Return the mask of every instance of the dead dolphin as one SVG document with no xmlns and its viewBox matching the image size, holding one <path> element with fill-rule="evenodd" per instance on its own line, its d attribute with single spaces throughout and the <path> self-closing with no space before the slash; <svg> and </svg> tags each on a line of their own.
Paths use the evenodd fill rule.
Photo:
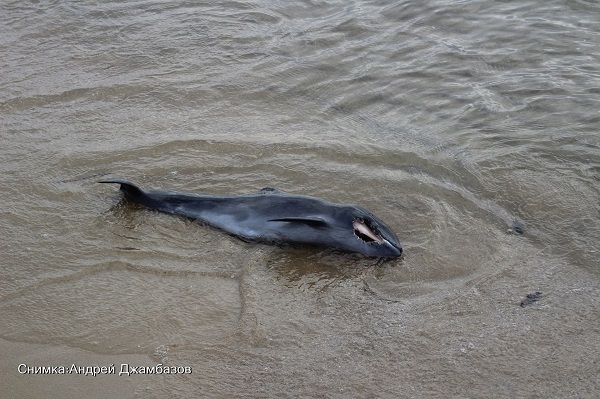
<svg viewBox="0 0 600 399">
<path fill-rule="evenodd" d="M 120 184 L 120 188 L 128 199 L 155 210 L 199 220 L 247 241 L 256 241 L 268 243 L 293 243 L 310 244 L 341 249 L 375 257 L 399 257 L 403 252 L 397 237 L 381 220 L 363 208 L 357 206 L 336 204 L 312 197 L 288 194 L 275 189 L 266 188 L 255 194 L 236 196 L 217 196 L 161 190 L 144 190 L 129 181 L 119 178 L 113 178 L 99 182 Z"/>
</svg>

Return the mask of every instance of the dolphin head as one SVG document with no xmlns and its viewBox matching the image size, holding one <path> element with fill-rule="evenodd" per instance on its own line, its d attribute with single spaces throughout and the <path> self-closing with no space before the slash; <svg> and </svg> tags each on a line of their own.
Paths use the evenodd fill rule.
<svg viewBox="0 0 600 399">
<path fill-rule="evenodd" d="M 277 223 L 271 226 L 274 232 L 273 236 L 283 241 L 313 244 L 327 246 L 375 257 L 399 257 L 402 253 L 402 249 L 397 237 L 394 233 L 385 223 L 365 209 L 354 205 L 337 205 L 333 206 L 329 204 L 326 212 L 315 212 L 308 214 L 304 212 L 298 212 L 291 216 L 269 219 L 268 222 Z M 323 204 L 319 199 L 319 205 Z"/>
<path fill-rule="evenodd" d="M 402 253 L 402 249 L 397 237 L 391 229 L 381 220 L 363 208 L 351 205 L 339 205 L 330 208 L 328 213 L 312 214 L 296 214 L 279 218 L 269 219 L 268 222 L 273 223 L 272 227 L 274 240 L 278 240 L 327 246 L 375 257 L 399 257 Z"/>
<path fill-rule="evenodd" d="M 341 219 L 347 224 L 343 234 L 345 236 L 341 244 L 338 240 L 338 245 L 343 248 L 369 256 L 384 257 L 399 257 L 403 251 L 396 234 L 381 220 L 365 209 L 357 206 L 350 206 L 343 212 L 347 215 Z"/>
</svg>

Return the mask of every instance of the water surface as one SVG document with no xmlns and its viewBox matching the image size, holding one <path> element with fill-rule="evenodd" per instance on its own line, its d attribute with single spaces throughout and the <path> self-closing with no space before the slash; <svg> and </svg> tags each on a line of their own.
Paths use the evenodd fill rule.
<svg viewBox="0 0 600 399">
<path fill-rule="evenodd" d="M 5 1 L 0 6 L 0 86 L 2 219 L 0 313 L 2 396 L 20 398 L 52 391 L 60 396 L 171 397 L 247 398 L 256 397 L 593 397 L 599 388 L 600 156 L 600 7 L 592 1 L 438 1 L 309 1 L 301 2 L 247 1 L 218 3 L 158 1 L 121 2 Z M 402 259 L 383 261 L 317 248 L 282 248 L 246 243 L 199 224 L 124 203 L 115 188 L 94 183 L 104 176 L 124 176 L 146 187 L 219 194 L 246 194 L 266 187 L 368 207 L 396 231 L 406 252 Z M 192 367 L 193 374 L 106 376 L 21 375 L 17 368 L 22 362 L 32 366 L 109 365 L 164 365 Z M 542 292 L 537 302 L 519 306 L 527 294 Z M 509 234 L 513 225 L 523 226 L 524 234 Z"/>
</svg>

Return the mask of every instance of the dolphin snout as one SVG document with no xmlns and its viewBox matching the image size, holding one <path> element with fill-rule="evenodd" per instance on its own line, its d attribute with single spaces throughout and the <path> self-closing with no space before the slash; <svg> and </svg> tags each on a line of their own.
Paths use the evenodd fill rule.
<svg viewBox="0 0 600 399">
<path fill-rule="evenodd" d="M 387 248 L 388 254 L 385 256 L 390 257 L 400 257 L 403 252 L 403 250 L 400 244 L 396 242 L 392 242 L 386 239 L 384 239 L 384 243 Z"/>
</svg>

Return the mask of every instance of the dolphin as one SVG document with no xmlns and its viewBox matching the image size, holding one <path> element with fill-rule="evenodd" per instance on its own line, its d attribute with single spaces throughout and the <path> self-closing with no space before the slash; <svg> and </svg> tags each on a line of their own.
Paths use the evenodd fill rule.
<svg viewBox="0 0 600 399">
<path fill-rule="evenodd" d="M 253 241 L 273 244 L 284 243 L 292 243 L 307 244 L 335 248 L 374 257 L 399 257 L 403 252 L 397 237 L 391 229 L 382 221 L 364 208 L 358 206 L 337 204 L 313 197 L 288 194 L 273 188 L 264 188 L 255 194 L 236 196 L 224 196 L 204 195 L 163 190 L 144 190 L 123 178 L 112 178 L 98 182 L 120 184 L 120 189 L 128 199 L 155 210 L 198 220 L 247 241 Z"/>
</svg>

